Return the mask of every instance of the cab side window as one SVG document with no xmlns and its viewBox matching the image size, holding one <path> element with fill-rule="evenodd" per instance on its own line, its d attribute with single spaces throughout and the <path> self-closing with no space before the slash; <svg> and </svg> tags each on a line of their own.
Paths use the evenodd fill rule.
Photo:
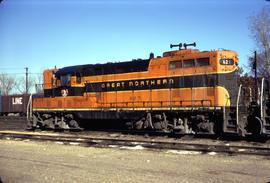
<svg viewBox="0 0 270 183">
<path fill-rule="evenodd" d="M 68 75 L 62 75 L 60 78 L 61 82 L 61 86 L 69 86 L 70 84 L 70 74 L 66 74 Z"/>
<path fill-rule="evenodd" d="M 187 60 L 183 60 L 183 66 L 184 68 L 195 67 L 195 60 L 193 59 L 189 59 Z"/>
<path fill-rule="evenodd" d="M 171 61 L 169 65 L 169 69 L 173 69 L 182 68 L 182 61 L 178 61 L 180 60 L 176 61 Z"/>
<path fill-rule="evenodd" d="M 78 71 L 76 74 L 76 83 L 79 84 L 81 83 L 81 75 Z"/>
<path fill-rule="evenodd" d="M 209 58 L 200 58 L 196 59 L 197 66 L 199 67 L 206 66 L 210 65 L 210 61 Z"/>
</svg>

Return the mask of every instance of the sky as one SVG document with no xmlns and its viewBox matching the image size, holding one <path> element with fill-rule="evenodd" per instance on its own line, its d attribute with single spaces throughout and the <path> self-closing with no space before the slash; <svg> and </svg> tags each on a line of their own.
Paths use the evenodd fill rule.
<svg viewBox="0 0 270 183">
<path fill-rule="evenodd" d="M 270 3 L 262 0 L 164 0 L 61 0 L 3 0 L 0 4 L 0 73 L 24 74 L 26 66 L 31 74 L 42 73 L 44 69 L 55 67 L 59 68 L 74 65 L 126 61 L 139 58 L 148 58 L 151 51 L 157 56 L 170 49 L 169 44 L 188 43 L 197 42 L 197 49 L 202 50 L 226 49 L 238 51 L 241 66 L 245 68 L 248 58 L 252 53 L 256 45 L 252 38 L 248 28 L 250 16 L 255 14 Z"/>
</svg>

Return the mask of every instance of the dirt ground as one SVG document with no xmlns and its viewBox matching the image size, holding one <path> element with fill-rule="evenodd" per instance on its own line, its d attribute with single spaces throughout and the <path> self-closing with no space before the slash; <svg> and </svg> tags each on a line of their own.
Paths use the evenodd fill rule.
<svg viewBox="0 0 270 183">
<path fill-rule="evenodd" d="M 139 147 L 133 149 L 119 148 L 89 148 L 76 146 L 76 144 L 70 146 L 53 143 L 22 141 L 0 140 L 0 177 L 4 183 L 11 182 L 103 182 L 185 182 L 223 182 L 266 182 L 270 181 L 270 157 L 250 156 L 229 156 L 212 153 L 208 154 L 199 154 L 194 152 L 180 151 L 152 151 L 143 149 Z"/>
</svg>

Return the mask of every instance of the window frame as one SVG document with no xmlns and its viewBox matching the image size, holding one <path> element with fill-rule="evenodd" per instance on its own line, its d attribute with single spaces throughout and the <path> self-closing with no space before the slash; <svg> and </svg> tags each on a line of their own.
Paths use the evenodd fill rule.
<svg viewBox="0 0 270 183">
<path fill-rule="evenodd" d="M 60 82 L 61 86 L 70 86 L 71 84 L 71 74 L 67 74 L 65 75 L 61 75 L 60 78 Z"/>
<path fill-rule="evenodd" d="M 191 67 L 195 68 L 196 66 L 196 64 L 195 59 L 187 59 L 183 60 L 182 64 L 182 68 L 193 68 Z M 194 62 L 193 63 L 193 65 L 187 66 L 185 66 L 185 62 L 188 63 Z"/>
<path fill-rule="evenodd" d="M 170 61 L 169 64 L 169 69 L 171 70 L 183 68 L 183 65 L 182 60 L 172 60 L 174 61 Z M 174 67 L 172 67 L 172 64 L 174 64 Z"/>
<path fill-rule="evenodd" d="M 200 57 L 202 58 L 197 58 L 196 61 L 196 67 L 203 67 L 210 66 L 211 65 L 210 61 L 210 57 Z M 204 61 L 200 63 L 204 63 L 204 62 L 208 64 L 202 65 L 199 64 L 199 60 L 203 61 L 201 60 L 206 59 L 207 59 L 207 63 L 206 61 Z"/>
<path fill-rule="evenodd" d="M 76 82 L 77 84 L 81 84 L 81 73 L 80 72 L 76 72 Z"/>
</svg>

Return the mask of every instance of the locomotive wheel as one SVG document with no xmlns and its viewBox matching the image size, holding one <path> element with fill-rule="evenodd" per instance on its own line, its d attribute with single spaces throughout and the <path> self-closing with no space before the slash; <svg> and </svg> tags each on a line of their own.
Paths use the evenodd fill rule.
<svg viewBox="0 0 270 183">
<path fill-rule="evenodd" d="M 251 133 L 253 136 L 257 136 L 261 135 L 262 131 L 262 122 L 260 118 L 256 117 L 249 119 L 249 121 L 246 130 L 247 128 L 247 131 Z"/>
</svg>

